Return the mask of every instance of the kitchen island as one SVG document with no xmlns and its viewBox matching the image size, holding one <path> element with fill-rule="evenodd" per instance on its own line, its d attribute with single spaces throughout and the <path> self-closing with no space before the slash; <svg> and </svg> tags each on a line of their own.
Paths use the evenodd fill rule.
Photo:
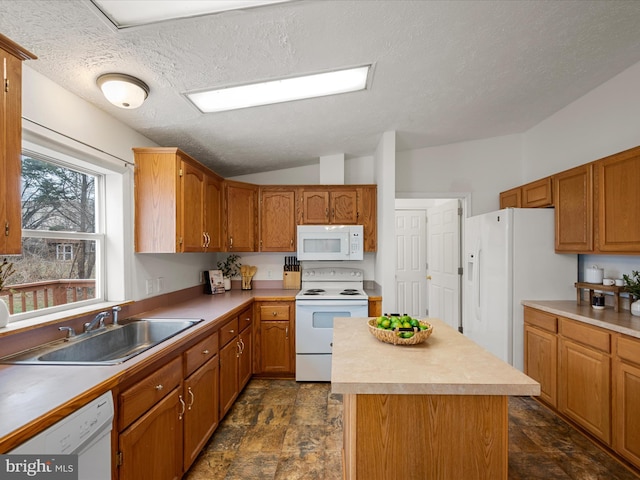
<svg viewBox="0 0 640 480">
<path fill-rule="evenodd" d="M 508 465 L 508 396 L 540 395 L 540 384 L 491 354 L 440 320 L 428 319 L 434 328 L 433 334 L 422 344 L 411 346 L 396 346 L 381 342 L 368 332 L 367 319 L 336 318 L 334 322 L 332 368 L 332 392 L 344 394 L 344 450 L 343 465 L 345 479 L 435 479 L 442 480 L 507 479 Z"/>
</svg>

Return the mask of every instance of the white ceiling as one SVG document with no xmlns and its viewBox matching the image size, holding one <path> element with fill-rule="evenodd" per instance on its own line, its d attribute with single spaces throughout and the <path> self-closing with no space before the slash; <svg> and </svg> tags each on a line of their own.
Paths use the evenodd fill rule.
<svg viewBox="0 0 640 480">
<path fill-rule="evenodd" d="M 0 31 L 39 57 L 28 65 L 163 146 L 178 146 L 225 177 L 316 163 L 319 157 L 343 152 L 348 157 L 372 155 L 383 132 L 396 130 L 398 151 L 522 132 L 640 60 L 640 2 L 635 0 L 493 1 L 359 1 L 303 0 L 116 30 L 88 0 L 0 0 Z M 375 65 L 370 89 L 360 92 L 213 114 L 201 114 L 183 97 L 185 92 L 318 72 L 371 63 Z M 146 102 L 138 110 L 122 110 L 107 103 L 94 82 L 99 75 L 110 72 L 126 73 L 142 79 L 152 89 Z"/>
</svg>

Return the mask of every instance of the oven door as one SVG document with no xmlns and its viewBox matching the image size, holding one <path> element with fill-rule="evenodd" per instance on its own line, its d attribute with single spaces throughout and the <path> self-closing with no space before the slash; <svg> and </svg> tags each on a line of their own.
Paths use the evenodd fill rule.
<svg viewBox="0 0 640 480">
<path fill-rule="evenodd" d="M 338 317 L 368 317 L 368 300 L 297 300 L 296 305 L 296 354 L 316 354 L 331 353 L 333 337 L 333 318 Z"/>
</svg>

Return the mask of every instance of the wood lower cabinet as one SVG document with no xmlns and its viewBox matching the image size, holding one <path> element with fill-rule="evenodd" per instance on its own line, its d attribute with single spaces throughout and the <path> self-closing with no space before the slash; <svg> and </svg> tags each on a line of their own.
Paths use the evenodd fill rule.
<svg viewBox="0 0 640 480">
<path fill-rule="evenodd" d="M 558 320 L 556 316 L 525 307 L 524 312 L 524 370 L 527 375 L 540 383 L 541 387 L 541 393 L 540 398 L 546 403 L 557 408 L 557 389 L 558 353 L 557 326 Z"/>
<path fill-rule="evenodd" d="M 257 373 L 269 376 L 290 376 L 295 373 L 295 344 L 294 321 L 294 302 L 257 302 L 255 311 L 258 318 L 258 331 L 256 338 Z"/>
<path fill-rule="evenodd" d="M 118 414 L 117 421 L 119 433 L 117 461 L 119 480 L 169 480 L 181 478 L 183 464 L 182 460 L 183 450 L 183 418 L 186 407 L 182 393 L 182 358 L 177 357 L 147 376 L 137 381 L 131 386 L 118 394 Z"/>
<path fill-rule="evenodd" d="M 219 331 L 221 348 L 219 352 L 220 366 L 220 395 L 219 406 L 221 419 L 228 412 L 239 394 L 250 379 L 253 373 L 253 364 L 252 307 L 250 307 L 224 325 Z"/>
<path fill-rule="evenodd" d="M 368 305 L 368 313 L 369 317 L 378 317 L 382 315 L 382 299 L 379 297 L 373 298 L 369 296 Z"/>
<path fill-rule="evenodd" d="M 593 251 L 593 164 L 586 164 L 554 175 L 553 189 L 554 193 L 555 221 L 555 248 L 556 252 L 581 253 Z"/>
<path fill-rule="evenodd" d="M 0 248 L 0 254 L 21 254 L 21 185 L 22 121 L 21 117 L 22 105 L 22 61 L 37 58 L 35 56 L 5 36 L 0 33 L 0 63 L 3 67 L 3 77 L 0 102 Z"/>
<path fill-rule="evenodd" d="M 175 388 L 137 421 L 119 435 L 119 452 L 118 456 L 119 470 L 119 480 L 173 480 L 182 478 L 182 422 L 179 414 L 185 406 L 179 388 Z"/>
<path fill-rule="evenodd" d="M 559 398 L 558 405 L 559 411 L 573 419 L 609 446 L 611 442 L 611 359 L 610 334 L 604 330 L 565 318 L 560 318 L 559 366 Z"/>
<path fill-rule="evenodd" d="M 186 405 L 184 416 L 183 469 L 185 471 L 189 468 L 218 425 L 219 417 L 219 369 L 217 337 L 217 333 L 214 333 L 186 351 L 184 355 L 187 376 L 184 381 L 183 392 L 183 398 Z"/>
<path fill-rule="evenodd" d="M 629 337 L 625 335 L 616 334 L 616 352 L 613 369 L 614 383 L 614 394 L 613 443 L 614 449 L 640 469 L 640 409 L 638 409 L 638 402 L 640 398 L 640 339 Z"/>
<path fill-rule="evenodd" d="M 291 252 L 296 250 L 296 189 L 278 187 L 260 187 L 260 209 L 259 213 L 260 223 L 260 238 L 259 243 L 260 251 L 270 252 L 277 251 Z"/>
</svg>

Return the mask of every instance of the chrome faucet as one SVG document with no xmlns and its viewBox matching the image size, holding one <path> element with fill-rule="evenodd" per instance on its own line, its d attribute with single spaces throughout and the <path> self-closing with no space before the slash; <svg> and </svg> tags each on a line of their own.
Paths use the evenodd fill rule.
<svg viewBox="0 0 640 480">
<path fill-rule="evenodd" d="M 115 306 L 113 307 L 112 308 L 112 321 L 113 325 L 118 325 L 118 312 L 122 311 L 120 306 Z"/>
<path fill-rule="evenodd" d="M 65 338 L 71 338 L 77 336 L 73 327 L 65 326 L 61 326 L 57 328 L 61 331 L 66 331 L 67 333 L 67 337 Z"/>
<path fill-rule="evenodd" d="M 104 322 L 105 318 L 111 315 L 111 312 L 107 311 L 104 311 L 97 314 L 95 318 L 91 321 L 84 324 L 84 332 L 88 332 L 92 330 L 96 330 L 101 329 L 105 327 Z"/>
</svg>

